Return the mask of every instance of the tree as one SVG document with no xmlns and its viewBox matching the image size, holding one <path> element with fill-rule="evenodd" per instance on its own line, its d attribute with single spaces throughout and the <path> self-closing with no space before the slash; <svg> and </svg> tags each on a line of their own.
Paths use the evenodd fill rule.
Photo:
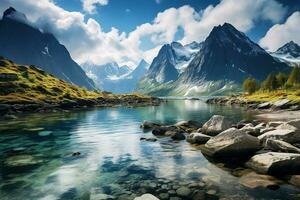
<svg viewBox="0 0 300 200">
<path fill-rule="evenodd" d="M 281 72 L 280 72 L 276 75 L 276 79 L 278 87 L 282 88 L 286 83 L 288 78 L 286 74 Z"/>
<path fill-rule="evenodd" d="M 267 78 L 265 78 L 267 79 L 263 81 L 262 85 L 262 89 L 272 91 L 270 90 L 274 90 L 278 88 L 278 84 L 275 76 L 272 72 L 271 74 L 269 74 Z"/>
<path fill-rule="evenodd" d="M 243 83 L 243 88 L 244 92 L 249 93 L 247 94 L 251 94 L 254 93 L 257 89 L 257 83 L 255 79 L 254 78 L 250 78 L 250 77 L 246 79 L 245 79 Z"/>
<path fill-rule="evenodd" d="M 294 67 L 289 76 L 287 80 L 286 85 L 288 87 L 292 87 L 299 83 L 300 83 L 300 69 L 298 67 Z"/>
</svg>

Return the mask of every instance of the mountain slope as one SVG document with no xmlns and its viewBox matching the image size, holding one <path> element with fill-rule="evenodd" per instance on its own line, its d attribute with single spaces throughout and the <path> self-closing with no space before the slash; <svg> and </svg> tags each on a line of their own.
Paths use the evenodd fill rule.
<svg viewBox="0 0 300 200">
<path fill-rule="evenodd" d="M 123 66 L 119 67 L 117 63 L 109 63 L 104 65 L 98 66 L 91 64 L 84 64 L 83 67 L 87 74 L 93 79 L 97 86 L 106 91 L 120 94 L 123 93 L 130 93 L 136 90 L 137 83 L 145 74 L 149 65 L 143 59 L 136 68 L 131 72 L 128 66 Z"/>
<path fill-rule="evenodd" d="M 285 62 L 290 65 L 292 66 L 297 65 L 295 66 L 300 66 L 300 46 L 296 43 L 292 41 L 288 42 L 290 43 L 287 43 L 281 47 L 276 51 L 271 53 L 272 56 L 280 60 L 281 61 Z"/>
<path fill-rule="evenodd" d="M 9 8 L 4 12 L 2 20 L 0 20 L 0 55 L 1 55 L 18 63 L 28 64 L 32 64 L 40 66 L 47 72 L 53 74 L 59 78 L 80 86 L 85 87 L 88 89 L 94 89 L 94 84 L 92 80 L 88 78 L 84 71 L 81 68 L 71 57 L 65 46 L 61 45 L 53 35 L 49 33 L 44 33 L 30 25 L 30 24 L 27 20 L 25 15 L 17 11 L 13 8 Z"/>
<path fill-rule="evenodd" d="M 267 75 L 272 72 L 284 71 L 288 71 L 289 69 L 288 65 L 275 59 L 257 44 L 253 42 L 243 33 L 234 28 L 231 24 L 225 23 L 224 25 L 215 27 L 203 43 L 201 43 L 201 48 L 189 63 L 189 64 L 176 80 L 171 83 L 159 83 L 152 81 L 142 81 L 140 84 L 140 91 L 143 91 L 148 94 L 155 95 L 218 95 L 240 90 L 240 86 L 243 80 L 250 76 L 255 78 L 260 81 L 266 78 Z"/>
</svg>

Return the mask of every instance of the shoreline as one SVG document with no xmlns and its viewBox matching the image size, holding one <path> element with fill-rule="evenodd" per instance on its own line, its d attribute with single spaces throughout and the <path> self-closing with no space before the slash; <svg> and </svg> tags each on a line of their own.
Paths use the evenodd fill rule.
<svg viewBox="0 0 300 200">
<path fill-rule="evenodd" d="M 33 113 L 48 113 L 62 111 L 82 110 L 88 108 L 121 106 L 130 107 L 157 106 L 165 100 L 155 97 L 140 97 L 133 95 L 127 95 L 129 96 L 121 97 L 107 98 L 101 97 L 93 99 L 78 99 L 66 100 L 59 102 L 53 102 L 49 103 L 45 102 L 38 102 L 32 103 L 24 102 L 26 103 L 18 102 L 14 102 L 4 103 L 0 102 L 0 115 L 1 113 L 0 119 L 11 119 L 15 118 L 14 114 Z"/>
</svg>

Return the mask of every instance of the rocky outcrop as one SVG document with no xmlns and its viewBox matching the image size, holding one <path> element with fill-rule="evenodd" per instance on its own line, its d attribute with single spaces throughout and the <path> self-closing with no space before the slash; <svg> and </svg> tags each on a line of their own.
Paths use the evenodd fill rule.
<svg viewBox="0 0 300 200">
<path fill-rule="evenodd" d="M 223 116 L 219 115 L 214 115 L 204 124 L 202 128 L 202 132 L 206 134 L 207 135 L 214 136 L 231 127 L 232 125 L 232 124 L 228 119 Z"/>
<path fill-rule="evenodd" d="M 289 153 L 267 152 L 268 153 L 264 153 L 253 156 L 249 161 L 247 161 L 245 165 L 250 168 L 260 173 L 269 174 L 279 175 L 282 174 L 296 174 L 300 173 L 300 154 Z"/>
<path fill-rule="evenodd" d="M 209 156 L 220 157 L 220 156 L 225 157 L 241 156 L 246 155 L 250 155 L 254 153 L 260 149 L 261 148 L 259 142 L 259 140 L 255 137 L 248 134 L 244 131 L 236 129 L 237 128 L 231 128 L 210 139 L 205 145 L 205 146 L 202 151 L 205 154 Z"/>
</svg>

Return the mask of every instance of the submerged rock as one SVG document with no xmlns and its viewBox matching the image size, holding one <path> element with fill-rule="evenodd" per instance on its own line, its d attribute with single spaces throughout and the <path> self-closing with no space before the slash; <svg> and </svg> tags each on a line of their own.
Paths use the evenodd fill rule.
<svg viewBox="0 0 300 200">
<path fill-rule="evenodd" d="M 142 196 L 134 198 L 134 200 L 160 200 L 158 198 L 151 194 L 147 193 L 148 194 L 143 194 Z"/>
<path fill-rule="evenodd" d="M 42 162 L 42 160 L 34 157 L 30 155 L 17 155 L 10 157 L 3 162 L 8 166 L 13 167 L 21 167 L 34 165 L 38 164 Z"/>
<path fill-rule="evenodd" d="M 260 149 L 260 145 L 259 140 L 255 137 L 248 134 L 245 131 L 234 128 L 230 128 L 216 136 L 211 138 L 205 145 L 205 146 L 202 150 L 203 153 L 209 156 L 230 156 L 228 157 L 235 156 L 248 155 L 254 153 Z"/>
<path fill-rule="evenodd" d="M 232 123 L 227 119 L 223 116 L 219 115 L 214 115 L 204 124 L 202 128 L 202 132 L 208 135 L 213 136 L 214 136 L 231 127 L 232 125 Z"/>
<path fill-rule="evenodd" d="M 146 137 L 141 137 L 140 140 L 142 140 L 152 142 L 156 142 L 157 140 L 157 138 L 152 137 L 144 138 Z"/>
<path fill-rule="evenodd" d="M 269 174 L 296 174 L 300 173 L 300 154 L 288 153 L 269 152 L 267 153 L 259 154 L 254 156 L 248 161 L 247 161 L 245 165 L 250 168 L 260 173 Z"/>
<path fill-rule="evenodd" d="M 178 131 L 178 129 L 174 126 L 160 126 L 162 127 L 158 127 L 154 129 L 153 128 L 152 134 L 158 136 L 167 136 L 165 135 L 167 131 Z"/>
<path fill-rule="evenodd" d="M 179 187 L 176 191 L 177 195 L 183 197 L 187 197 L 191 194 L 191 190 L 187 187 L 181 186 L 183 187 Z"/>
<path fill-rule="evenodd" d="M 188 136 L 187 137 L 187 142 L 191 143 L 192 144 L 204 144 L 212 137 L 201 133 L 192 133 Z"/>
<path fill-rule="evenodd" d="M 300 149 L 286 142 L 279 140 L 268 139 L 265 144 L 265 148 L 276 152 L 280 152 L 293 153 L 300 153 Z"/>
<path fill-rule="evenodd" d="M 266 175 L 258 174 L 254 172 L 251 172 L 245 175 L 240 178 L 239 183 L 244 186 L 252 189 L 260 187 L 264 187 L 265 188 L 274 186 L 278 186 L 278 185 L 283 182 L 279 180 L 272 176 Z"/>
<path fill-rule="evenodd" d="M 186 137 L 185 137 L 184 133 L 178 131 L 174 131 L 171 135 L 171 139 L 176 140 L 185 140 Z"/>
</svg>

